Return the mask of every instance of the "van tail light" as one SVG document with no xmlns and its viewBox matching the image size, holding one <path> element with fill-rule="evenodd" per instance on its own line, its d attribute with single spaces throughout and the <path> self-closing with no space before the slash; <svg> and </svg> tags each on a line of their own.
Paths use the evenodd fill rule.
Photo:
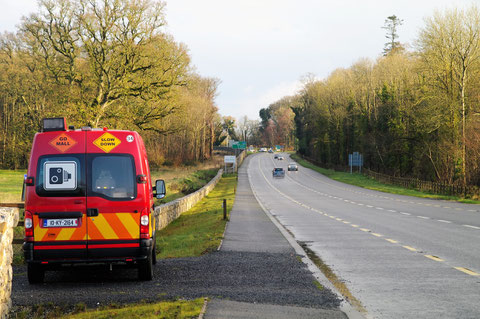
<svg viewBox="0 0 480 319">
<path fill-rule="evenodd" d="M 24 225 L 25 227 L 25 241 L 28 242 L 32 242 L 33 240 L 33 228 L 34 230 L 33 223 L 33 217 L 31 212 L 29 211 L 25 211 Z"/>
<path fill-rule="evenodd" d="M 149 229 L 149 218 L 150 218 L 149 214 L 149 210 L 145 209 L 143 209 L 140 218 L 140 238 L 142 239 L 146 239 L 150 238 Z"/>
</svg>

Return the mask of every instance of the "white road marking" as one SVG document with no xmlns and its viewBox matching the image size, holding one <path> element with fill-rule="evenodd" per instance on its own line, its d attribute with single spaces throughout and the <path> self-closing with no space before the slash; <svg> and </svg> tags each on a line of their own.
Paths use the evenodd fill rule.
<svg viewBox="0 0 480 319">
<path fill-rule="evenodd" d="M 463 225 L 463 226 L 475 229 L 480 229 L 480 227 L 469 225 Z"/>
<path fill-rule="evenodd" d="M 453 223 L 451 221 L 443 220 L 438 220 L 439 222 L 448 223 Z"/>
</svg>

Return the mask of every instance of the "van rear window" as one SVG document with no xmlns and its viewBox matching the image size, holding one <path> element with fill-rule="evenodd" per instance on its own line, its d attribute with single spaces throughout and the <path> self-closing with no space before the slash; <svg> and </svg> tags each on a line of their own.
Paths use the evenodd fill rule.
<svg viewBox="0 0 480 319">
<path fill-rule="evenodd" d="M 36 191 L 39 196 L 54 197 L 74 197 L 85 196 L 85 191 L 84 154 L 69 154 L 67 155 L 45 155 L 40 157 L 38 161 L 37 172 L 37 176 Z"/>
<path fill-rule="evenodd" d="M 126 154 L 88 154 L 87 159 L 89 164 L 88 177 L 88 195 L 102 197 L 111 200 L 130 200 L 136 198 L 136 181 L 135 168 L 133 156 Z"/>
</svg>

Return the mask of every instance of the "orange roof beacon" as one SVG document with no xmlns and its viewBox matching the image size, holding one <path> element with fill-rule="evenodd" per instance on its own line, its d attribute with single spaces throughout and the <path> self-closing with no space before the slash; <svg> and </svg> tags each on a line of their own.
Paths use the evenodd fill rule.
<svg viewBox="0 0 480 319">
<path fill-rule="evenodd" d="M 24 181 L 25 193 L 25 241 L 23 245 L 24 254 L 28 267 L 28 279 L 31 284 L 43 282 L 45 271 L 66 264 L 91 263 L 124 264 L 138 268 L 138 275 L 140 280 L 151 280 L 153 275 L 153 266 L 156 262 L 155 247 L 155 220 L 152 215 L 154 210 L 154 196 L 162 199 L 165 195 L 165 186 L 163 180 L 159 180 L 152 186 L 146 150 L 142 138 L 137 132 L 117 130 L 66 127 L 65 118 L 49 118 L 43 120 L 43 129 L 34 138 L 27 176 Z"/>
</svg>

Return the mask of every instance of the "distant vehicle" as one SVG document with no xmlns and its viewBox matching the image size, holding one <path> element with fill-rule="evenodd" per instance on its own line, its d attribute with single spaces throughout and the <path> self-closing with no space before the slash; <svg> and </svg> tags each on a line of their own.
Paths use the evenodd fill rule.
<svg viewBox="0 0 480 319">
<path fill-rule="evenodd" d="M 298 171 L 298 167 L 296 163 L 289 163 L 288 168 L 287 167 L 288 171 Z"/>
<path fill-rule="evenodd" d="M 273 151 L 274 150 L 270 149 L 269 148 L 268 153 L 273 153 Z"/>
<path fill-rule="evenodd" d="M 278 156 L 278 160 L 284 160 L 284 157 L 282 156 Z"/>
<path fill-rule="evenodd" d="M 273 169 L 272 173 L 273 177 L 285 177 L 285 171 L 284 169 L 280 167 L 277 167 Z"/>
<path fill-rule="evenodd" d="M 274 159 L 278 159 L 279 155 L 277 154 L 275 154 L 274 157 Z"/>
<path fill-rule="evenodd" d="M 267 149 L 265 148 L 260 148 L 259 152 L 267 152 Z"/>
</svg>

